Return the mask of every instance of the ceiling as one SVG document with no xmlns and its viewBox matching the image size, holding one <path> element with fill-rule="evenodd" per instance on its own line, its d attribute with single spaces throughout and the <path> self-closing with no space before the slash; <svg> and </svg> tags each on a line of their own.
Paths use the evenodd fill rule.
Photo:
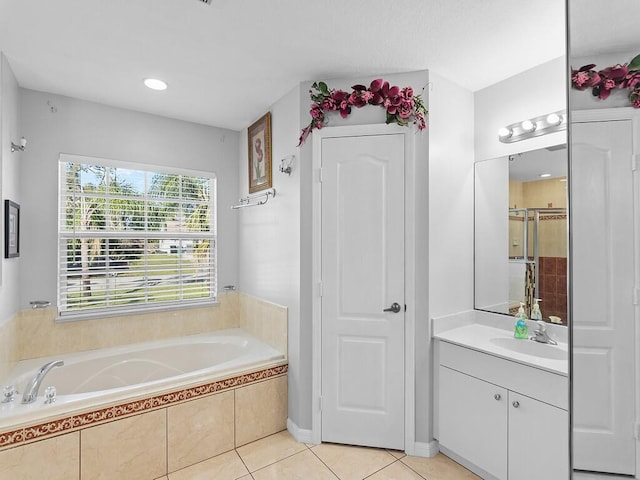
<svg viewBox="0 0 640 480">
<path fill-rule="evenodd" d="M 205 124 L 239 130 L 256 120 L 277 100 L 302 81 L 358 76 L 369 78 L 385 73 L 430 69 L 474 92 L 539 64 L 565 55 L 564 2 L 557 0 L 313 0 L 212 0 L 211 6 L 195 0 L 0 0 L 0 45 L 22 87 Z M 160 77 L 169 83 L 168 91 L 153 92 L 141 84 L 145 77 Z"/>
</svg>

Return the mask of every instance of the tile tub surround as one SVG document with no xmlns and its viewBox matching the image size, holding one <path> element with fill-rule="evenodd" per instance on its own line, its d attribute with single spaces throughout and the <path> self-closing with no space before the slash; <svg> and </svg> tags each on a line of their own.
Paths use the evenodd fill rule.
<svg viewBox="0 0 640 480">
<path fill-rule="evenodd" d="M 238 325 L 239 327 L 281 352 L 287 356 L 287 329 L 288 311 L 286 307 L 262 300 L 245 293 L 238 293 L 239 314 Z"/>
<path fill-rule="evenodd" d="M 104 348 L 167 338 L 208 332 L 216 330 L 238 327 L 238 297 L 236 293 L 221 293 L 218 298 L 219 305 L 197 308 L 190 308 L 132 315 L 66 322 L 56 322 L 57 309 L 53 307 L 41 309 L 30 309 L 19 312 L 16 336 L 16 360 L 21 360 L 53 355 Z"/>
<path fill-rule="evenodd" d="M 7 372 L 16 361 L 53 355 L 110 347 L 239 327 L 287 355 L 287 308 L 243 293 L 219 293 L 219 304 L 214 306 L 173 310 L 68 322 L 56 322 L 57 308 L 31 309 L 20 311 L 14 319 L 0 327 L 0 346 L 8 346 L 0 351 L 0 372 L 5 364 Z"/>
<path fill-rule="evenodd" d="M 261 435 L 267 436 L 283 429 L 286 422 L 286 404 L 275 406 L 266 402 L 263 396 L 247 395 L 250 400 L 262 404 L 250 406 L 245 410 L 256 412 L 262 418 L 252 418 L 246 414 L 241 418 L 234 418 L 234 406 L 246 387 L 264 384 L 267 390 L 275 390 L 275 398 L 286 402 L 286 364 L 265 370 L 226 379 L 210 384 L 84 414 L 33 427 L 28 427 L 13 435 L 0 434 L 0 442 L 4 442 L 5 449 L 0 452 L 0 478 L 29 478 L 33 464 L 38 464 L 40 473 L 44 465 L 40 459 L 48 456 L 39 453 L 59 444 L 62 454 L 50 453 L 56 461 L 47 463 L 54 472 L 81 472 L 81 478 L 153 480 L 183 469 L 198 465 L 239 446 L 235 438 L 238 430 L 252 428 L 241 423 L 246 422 L 264 425 L 264 416 L 281 416 L 267 420 L 272 429 L 268 431 L 260 428 Z M 77 476 L 53 473 L 46 478 L 78 478 Z M 6 439 L 21 440 L 7 448 Z M 196 478 L 191 475 L 176 478 Z M 33 458 L 26 463 L 20 459 Z M 260 407 L 269 404 L 267 409 Z"/>
</svg>

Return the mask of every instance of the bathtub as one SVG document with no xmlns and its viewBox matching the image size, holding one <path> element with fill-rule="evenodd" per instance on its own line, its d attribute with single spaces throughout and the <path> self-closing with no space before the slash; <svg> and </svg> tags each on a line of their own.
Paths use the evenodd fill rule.
<svg viewBox="0 0 640 480">
<path fill-rule="evenodd" d="M 238 328 L 215 332 L 77 353 L 52 356 L 19 362 L 2 385 L 15 385 L 19 391 L 12 403 L 0 403 L 0 430 L 76 413 L 91 411 L 137 399 L 150 399 L 165 392 L 178 392 L 187 397 L 194 395 L 192 386 L 216 385 L 215 380 L 233 377 L 243 373 L 264 369 L 285 362 L 285 355 Z M 25 386 L 41 366 L 53 360 L 64 360 L 64 366 L 52 369 L 44 378 L 36 402 L 26 405 L 20 403 Z M 50 404 L 44 404 L 44 393 L 47 386 L 54 386 L 57 392 L 56 401 Z"/>
</svg>

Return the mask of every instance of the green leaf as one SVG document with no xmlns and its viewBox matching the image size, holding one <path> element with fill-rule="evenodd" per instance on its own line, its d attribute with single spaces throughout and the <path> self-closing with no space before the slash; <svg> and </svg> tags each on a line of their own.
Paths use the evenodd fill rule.
<svg viewBox="0 0 640 480">
<path fill-rule="evenodd" d="M 628 66 L 629 70 L 640 70 L 640 54 L 638 55 L 632 59 Z"/>
<path fill-rule="evenodd" d="M 328 91 L 328 87 L 325 82 L 319 82 L 317 87 L 322 93 L 326 94 L 330 93 Z"/>
</svg>

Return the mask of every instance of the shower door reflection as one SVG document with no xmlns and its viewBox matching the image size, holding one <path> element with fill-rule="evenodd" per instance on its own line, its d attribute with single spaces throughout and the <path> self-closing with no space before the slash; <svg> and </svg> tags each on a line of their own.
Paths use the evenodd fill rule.
<svg viewBox="0 0 640 480">
<path fill-rule="evenodd" d="M 528 317 L 535 299 L 538 299 L 544 320 L 566 324 L 568 316 L 567 301 L 567 215 L 566 208 L 510 208 L 509 213 L 509 297 L 510 313 L 515 314 L 521 302 L 525 304 L 525 309 Z"/>
</svg>

